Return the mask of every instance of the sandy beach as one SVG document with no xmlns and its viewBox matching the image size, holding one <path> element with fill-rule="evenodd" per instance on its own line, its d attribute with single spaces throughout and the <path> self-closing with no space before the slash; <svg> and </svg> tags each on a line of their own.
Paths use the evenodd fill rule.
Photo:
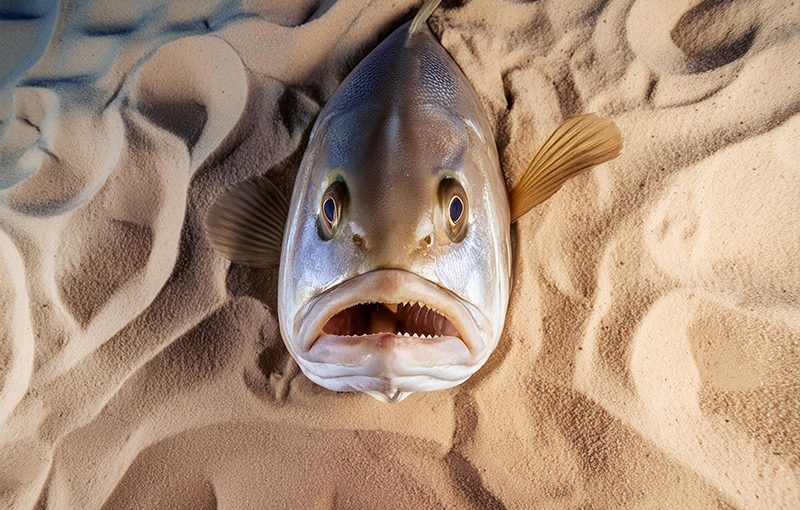
<svg viewBox="0 0 800 510">
<path fill-rule="evenodd" d="M 212 250 L 203 230 L 206 212 L 220 193 L 246 178 L 265 174 L 289 194 L 313 120 L 351 69 L 388 34 L 413 16 L 421 1 L 312 0 L 155 2 L 41 0 L 0 6 L 0 316 L 0 508 L 800 508 L 800 11 L 794 0 L 445 1 L 428 24 L 474 86 L 491 122 L 507 184 L 515 184 L 545 137 L 567 117 L 591 111 L 615 120 L 626 142 L 621 156 L 569 181 L 560 191 L 513 226 L 513 289 L 503 337 L 485 367 L 457 389 L 412 395 L 399 404 L 382 404 L 363 394 L 335 393 L 315 385 L 302 374 L 281 341 L 276 313 L 277 271 L 233 265 Z"/>
</svg>

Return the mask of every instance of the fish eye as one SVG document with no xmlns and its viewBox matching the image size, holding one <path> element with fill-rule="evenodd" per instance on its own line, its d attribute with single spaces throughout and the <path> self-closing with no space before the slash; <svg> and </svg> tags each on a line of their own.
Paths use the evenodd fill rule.
<svg viewBox="0 0 800 510">
<path fill-rule="evenodd" d="M 323 213 L 327 222 L 332 225 L 335 223 L 336 217 L 336 204 L 334 199 L 331 195 L 325 198 L 322 208 Z"/>
<path fill-rule="evenodd" d="M 343 181 L 337 179 L 328 187 L 323 195 L 319 206 L 320 210 L 318 224 L 320 236 L 326 240 L 333 238 L 341 221 L 342 210 L 347 200 L 347 188 Z"/>
<path fill-rule="evenodd" d="M 455 195 L 451 198 L 448 210 L 449 212 L 449 217 L 451 225 L 455 225 L 463 215 L 463 201 L 459 196 Z"/>
<path fill-rule="evenodd" d="M 466 193 L 463 187 L 455 178 L 450 177 L 446 177 L 441 180 L 439 187 L 439 196 L 443 219 L 443 226 L 452 242 L 459 242 L 464 239 L 467 231 L 468 215 L 468 202 Z"/>
</svg>

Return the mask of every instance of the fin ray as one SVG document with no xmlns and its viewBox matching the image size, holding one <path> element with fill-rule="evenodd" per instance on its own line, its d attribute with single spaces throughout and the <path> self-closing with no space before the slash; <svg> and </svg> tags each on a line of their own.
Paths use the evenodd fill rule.
<svg viewBox="0 0 800 510">
<path fill-rule="evenodd" d="M 284 230 L 289 208 L 288 200 L 275 186 L 270 180 L 262 175 L 238 184 L 219 197 L 211 207 L 206 217 L 206 232 L 215 250 L 228 260 L 240 264 L 259 267 L 272 267 L 279 264 Z"/>
<path fill-rule="evenodd" d="M 622 148 L 622 140 L 619 130 L 612 120 L 602 118 L 594 114 L 586 114 L 567 119 L 552 133 L 537 152 L 520 180 L 511 193 L 511 220 L 515 221 L 551 196 L 571 177 L 618 156 Z"/>
<path fill-rule="evenodd" d="M 408 33 L 409 37 L 416 33 L 426 22 L 441 2 L 441 0 L 426 0 L 425 2 L 415 16 L 411 23 Z"/>
</svg>

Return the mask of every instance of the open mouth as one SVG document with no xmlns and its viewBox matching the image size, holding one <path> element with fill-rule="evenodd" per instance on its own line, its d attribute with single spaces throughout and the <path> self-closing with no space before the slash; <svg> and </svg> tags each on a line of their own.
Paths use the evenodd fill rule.
<svg viewBox="0 0 800 510">
<path fill-rule="evenodd" d="M 475 306 L 444 287 L 414 273 L 397 269 L 377 269 L 349 279 L 320 293 L 295 312 L 291 320 L 281 323 L 291 326 L 285 337 L 287 346 L 302 370 L 312 381 L 335 391 L 365 391 L 379 399 L 392 401 L 414 391 L 429 391 L 451 387 L 464 381 L 482 365 L 492 350 L 487 340 L 491 334 L 488 318 Z"/>
<path fill-rule="evenodd" d="M 460 338 L 458 329 L 446 315 L 432 307 L 420 302 L 380 303 L 373 302 L 353 305 L 340 311 L 330 318 L 321 330 L 320 335 L 333 335 L 343 337 L 353 337 L 388 334 L 414 338 L 433 339 L 447 336 Z"/>
<path fill-rule="evenodd" d="M 320 294 L 296 314 L 293 325 L 296 353 L 299 358 L 311 363 L 352 367 L 359 366 L 367 370 L 371 362 L 408 367 L 456 365 L 471 365 L 485 356 L 486 352 L 483 332 L 488 330 L 483 314 L 473 306 L 449 291 L 413 273 L 391 269 L 380 269 L 354 277 Z"/>
</svg>

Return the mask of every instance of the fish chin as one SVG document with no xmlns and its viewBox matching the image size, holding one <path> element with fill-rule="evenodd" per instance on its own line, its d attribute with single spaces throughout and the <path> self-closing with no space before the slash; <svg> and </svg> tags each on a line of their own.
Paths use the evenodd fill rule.
<svg viewBox="0 0 800 510">
<path fill-rule="evenodd" d="M 430 391 L 448 388 L 460 384 L 482 366 L 494 346 L 489 321 L 477 308 L 451 292 L 411 272 L 391 269 L 383 269 L 362 274 L 320 294 L 300 310 L 295 316 L 289 348 L 303 371 L 314 382 L 333 391 L 363 391 L 384 402 L 398 402 L 414 391 Z"/>
</svg>

